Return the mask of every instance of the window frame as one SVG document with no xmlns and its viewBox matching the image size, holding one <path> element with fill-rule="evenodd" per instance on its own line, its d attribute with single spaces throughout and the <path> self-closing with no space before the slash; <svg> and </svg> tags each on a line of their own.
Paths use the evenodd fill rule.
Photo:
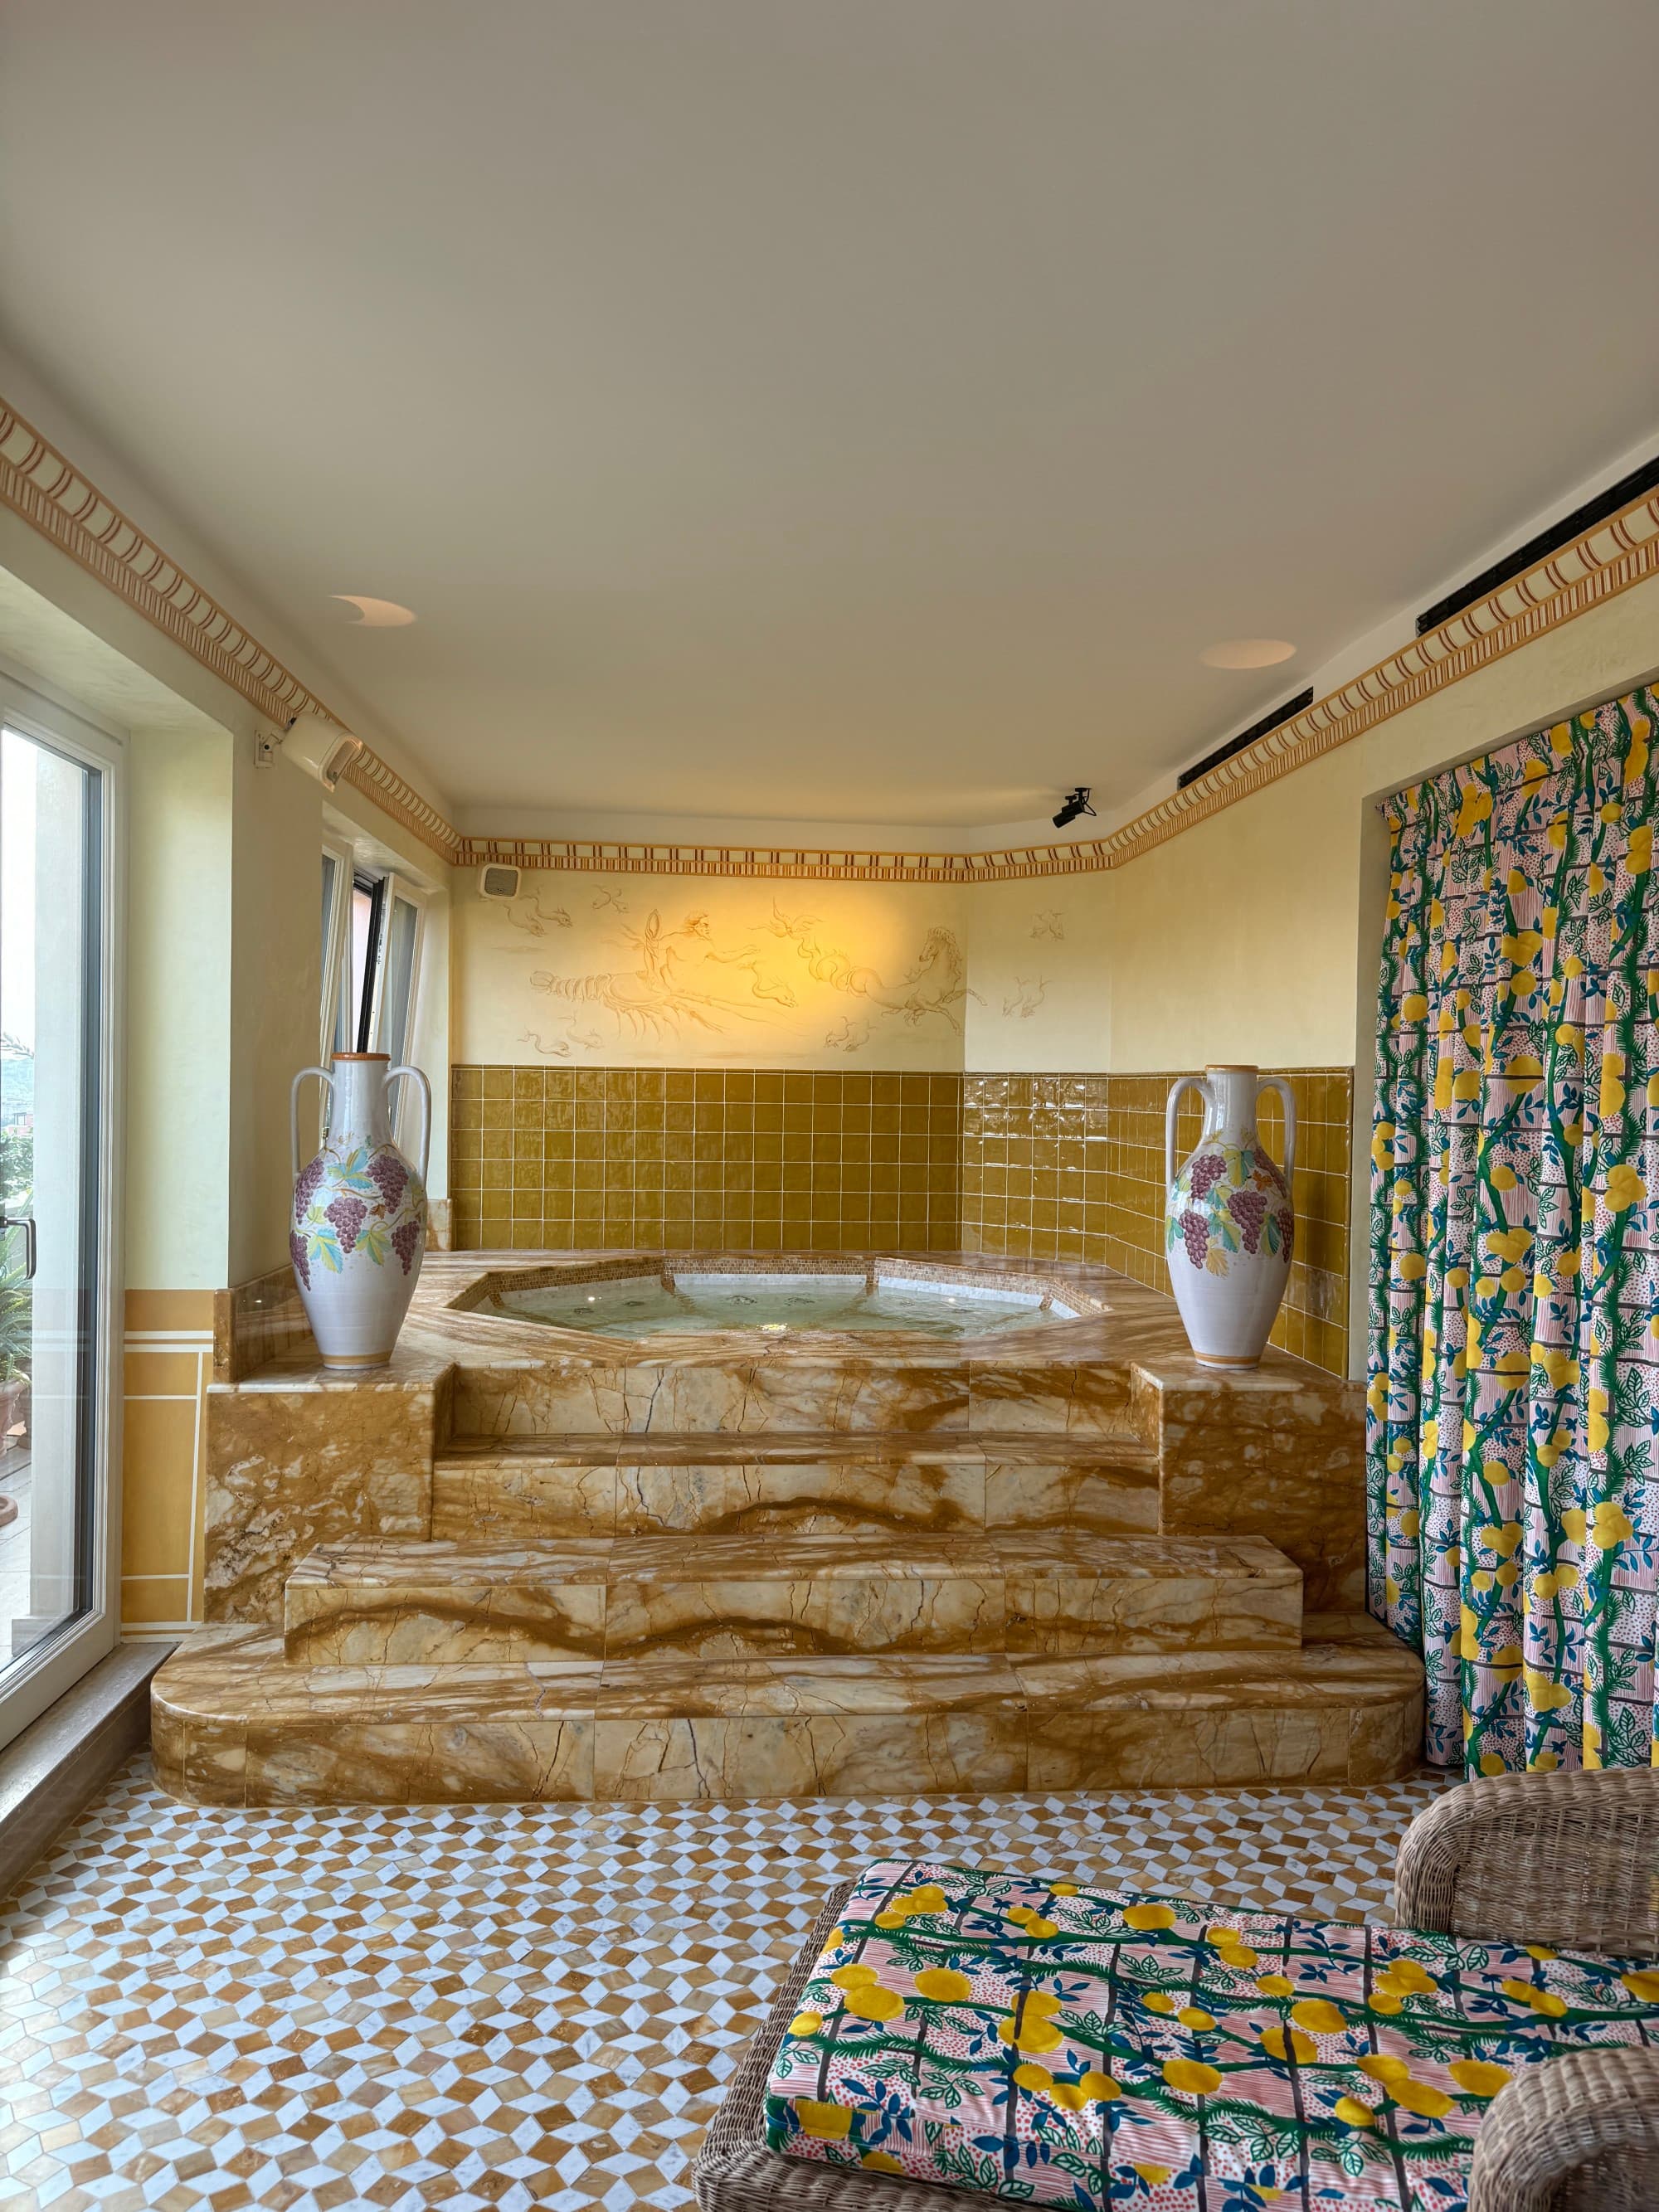
<svg viewBox="0 0 1659 2212">
<path fill-rule="evenodd" d="M 407 1063 L 417 1026 L 426 925 L 432 892 L 393 871 L 384 878 L 385 898 L 380 932 L 381 943 L 374 1021 L 375 1049 L 391 1049 L 385 1041 L 385 990 L 388 957 L 392 933 L 393 909 L 400 903 L 409 908 L 412 915 L 412 935 L 405 1016 L 404 1034 L 393 1057 L 394 1064 Z"/>
<path fill-rule="evenodd" d="M 18 681 L 0 665 L 0 721 L 22 736 L 97 770 L 100 779 L 99 836 L 101 902 L 98 933 L 98 1171 L 100 1206 L 96 1228 L 91 1493 L 86 1498 L 88 1581 L 87 1606 L 16 1662 L 0 1696 L 0 1747 L 10 1742 L 116 1646 L 119 1635 L 125 1274 L 123 1232 L 126 1052 L 125 927 L 127 806 L 125 740 Z"/>
<path fill-rule="evenodd" d="M 323 955 L 319 1060 L 327 1066 L 336 1051 L 392 1051 L 385 1035 L 388 961 L 398 904 L 410 910 L 412 933 L 404 1031 L 393 1061 L 407 1064 L 418 1029 L 428 912 L 434 891 L 393 866 L 362 860 L 351 843 L 337 834 L 324 836 L 321 852 L 335 866 Z M 356 1009 L 356 1029 L 343 1042 L 340 1036 L 342 1020 L 349 1009 L 352 948 L 351 920 L 353 896 L 359 890 L 372 892 L 375 903 L 365 968 L 363 996 Z M 401 1095 L 394 1115 L 394 1136 L 400 1144 L 406 1116 Z"/>
<path fill-rule="evenodd" d="M 319 1026 L 319 1060 L 326 1065 L 333 1051 L 349 945 L 350 894 L 356 864 L 350 847 L 342 840 L 325 835 L 322 842 L 322 858 L 334 862 L 334 874 L 321 951 L 321 1000 Z"/>
<path fill-rule="evenodd" d="M 351 891 L 367 893 L 370 899 L 368 937 L 365 951 L 362 996 L 356 1008 L 356 1025 L 345 1049 L 363 1054 L 379 1048 L 375 1042 L 379 1029 L 386 936 L 386 924 L 390 876 L 360 867 L 355 870 L 351 881 Z M 348 932 L 346 964 L 342 979 L 343 984 L 349 976 L 350 939 Z"/>
</svg>

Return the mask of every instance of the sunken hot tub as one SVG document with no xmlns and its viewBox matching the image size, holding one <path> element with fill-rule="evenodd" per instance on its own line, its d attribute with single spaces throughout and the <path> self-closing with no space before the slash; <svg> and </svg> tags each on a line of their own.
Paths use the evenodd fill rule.
<svg viewBox="0 0 1659 2212">
<path fill-rule="evenodd" d="M 976 1271 L 958 1262 L 895 1260 L 849 1255 L 665 1255 L 490 1273 L 456 1301 L 479 1316 L 638 1342 L 702 1335 L 757 1334 L 770 1342 L 827 1335 L 977 1340 L 1078 1319 L 1098 1310 L 1099 1302 L 1075 1287 L 1021 1273 Z"/>
</svg>

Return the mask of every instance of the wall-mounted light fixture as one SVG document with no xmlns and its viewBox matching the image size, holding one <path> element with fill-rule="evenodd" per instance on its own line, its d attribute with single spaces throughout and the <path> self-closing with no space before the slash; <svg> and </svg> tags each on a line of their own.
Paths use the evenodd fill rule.
<svg viewBox="0 0 1659 2212">
<path fill-rule="evenodd" d="M 331 791 L 336 788 L 349 768 L 365 749 L 362 740 L 340 726 L 316 714 L 302 714 L 291 721 L 282 742 L 284 756 L 297 762 Z"/>
</svg>

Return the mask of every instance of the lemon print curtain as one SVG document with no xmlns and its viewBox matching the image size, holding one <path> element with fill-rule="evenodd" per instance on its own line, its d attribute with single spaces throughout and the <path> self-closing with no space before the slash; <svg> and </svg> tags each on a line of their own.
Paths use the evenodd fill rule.
<svg viewBox="0 0 1659 2212">
<path fill-rule="evenodd" d="M 1424 1655 L 1428 1680 L 1428 1757 L 1474 1774 L 1532 1767 L 1647 1764 L 1655 1758 L 1656 1428 L 1659 1426 L 1659 1261 L 1650 1192 L 1659 1191 L 1659 939 L 1650 886 L 1656 701 L 1643 690 L 1399 794 L 1389 808 L 1394 856 L 1382 970 L 1372 1154 L 1368 1489 L 1371 1609 Z"/>
</svg>

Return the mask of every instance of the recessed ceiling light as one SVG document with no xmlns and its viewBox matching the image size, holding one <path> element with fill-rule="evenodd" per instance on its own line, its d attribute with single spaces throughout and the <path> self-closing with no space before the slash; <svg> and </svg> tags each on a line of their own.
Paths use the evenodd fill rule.
<svg viewBox="0 0 1659 2212">
<path fill-rule="evenodd" d="M 1206 649 L 1200 655 L 1200 661 L 1208 666 L 1230 670 L 1251 670 L 1272 665 L 1292 658 L 1297 649 L 1293 643 L 1279 639 L 1257 638 L 1223 641 Z"/>
<path fill-rule="evenodd" d="M 397 603 L 368 596 L 337 593 L 331 596 L 358 611 L 352 626 L 379 628 L 403 627 L 413 623 L 417 618 L 412 611 Z"/>
</svg>

